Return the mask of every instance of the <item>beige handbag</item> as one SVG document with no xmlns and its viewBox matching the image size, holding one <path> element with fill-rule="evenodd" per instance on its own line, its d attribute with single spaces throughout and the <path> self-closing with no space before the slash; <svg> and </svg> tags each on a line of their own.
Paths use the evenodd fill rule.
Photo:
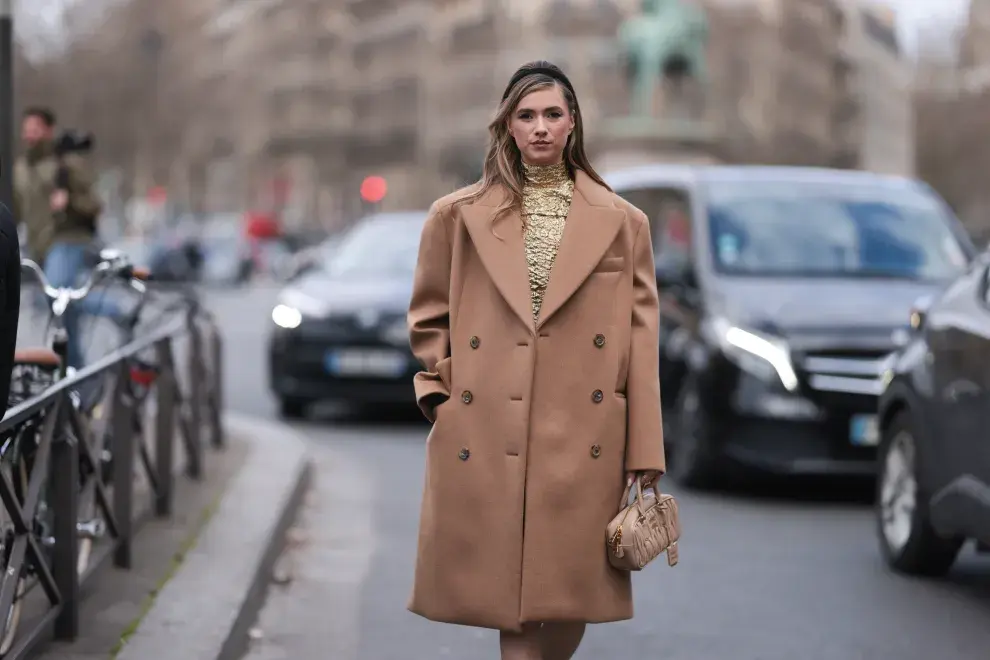
<svg viewBox="0 0 990 660">
<path fill-rule="evenodd" d="M 606 533 L 607 550 L 610 564 L 618 570 L 639 571 L 666 550 L 669 567 L 678 564 L 678 550 L 677 545 L 680 535 L 680 527 L 677 504 L 673 496 L 651 493 L 644 497 L 641 477 L 635 481 L 637 491 L 635 501 L 629 505 L 629 500 L 632 484 L 627 485 L 620 506 L 621 510 L 607 526 Z"/>
</svg>

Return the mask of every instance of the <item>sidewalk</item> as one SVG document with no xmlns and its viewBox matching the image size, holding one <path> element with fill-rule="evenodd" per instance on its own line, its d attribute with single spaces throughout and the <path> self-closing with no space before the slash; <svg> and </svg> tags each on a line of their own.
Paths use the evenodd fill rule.
<svg viewBox="0 0 990 660">
<path fill-rule="evenodd" d="M 309 470 L 304 446 L 289 430 L 260 420 L 227 414 L 225 422 L 228 443 L 221 452 L 207 452 L 202 482 L 178 476 L 172 517 L 161 521 L 153 518 L 135 534 L 132 570 L 118 570 L 107 561 L 81 594 L 79 636 L 71 643 L 49 642 L 40 649 L 40 660 L 172 660 L 227 660 L 241 656 L 248 626 L 260 607 L 271 566 L 277 556 L 287 523 L 296 512 Z"/>
<path fill-rule="evenodd" d="M 252 417 L 227 414 L 224 419 L 228 434 L 242 438 L 249 448 L 243 466 L 230 481 L 211 518 L 169 578 L 156 592 L 150 607 L 116 658 L 120 660 L 235 660 L 243 655 L 249 628 L 264 600 L 272 570 L 289 526 L 297 514 L 308 484 L 311 468 L 305 441 L 288 426 Z"/>
<path fill-rule="evenodd" d="M 252 631 L 254 639 L 244 660 L 303 660 L 322 658 L 337 660 L 352 660 L 359 657 L 361 636 L 369 633 L 361 627 L 362 591 L 375 554 L 371 516 L 367 508 L 375 505 L 376 499 L 370 491 L 376 480 L 337 453 L 321 452 L 314 459 L 314 479 L 296 523 L 287 536 L 286 550 L 278 562 L 274 583 Z"/>
<path fill-rule="evenodd" d="M 145 526 L 139 529 L 133 543 L 132 568 L 128 570 L 116 569 L 111 561 L 102 566 L 85 588 L 81 589 L 79 637 L 72 643 L 50 642 L 40 648 L 38 660 L 107 660 L 120 648 L 122 640 L 131 633 L 149 606 L 150 599 L 169 577 L 197 537 L 233 478 L 243 466 L 249 451 L 249 445 L 240 437 L 230 434 L 228 447 L 223 452 L 208 452 L 204 464 L 204 479 L 196 482 L 181 474 L 177 477 L 172 517 L 164 519 L 151 518 Z M 137 492 L 137 501 L 142 505 L 151 500 Z"/>
</svg>

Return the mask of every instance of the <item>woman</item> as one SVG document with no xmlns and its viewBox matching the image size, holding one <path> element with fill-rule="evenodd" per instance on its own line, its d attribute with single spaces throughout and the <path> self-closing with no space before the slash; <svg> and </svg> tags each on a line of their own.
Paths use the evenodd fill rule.
<svg viewBox="0 0 990 660">
<path fill-rule="evenodd" d="M 613 193 L 592 168 L 585 153 L 581 112 L 570 80 L 550 62 L 535 62 L 521 67 L 511 79 L 490 129 L 490 144 L 481 181 L 434 203 L 423 231 L 408 318 L 412 350 L 425 369 L 413 379 L 419 406 L 434 425 L 427 441 L 427 465 L 411 611 L 435 621 L 500 629 L 503 660 L 566 660 L 576 651 L 588 622 L 617 621 L 633 617 L 630 575 L 611 568 L 606 557 L 605 528 L 618 509 L 626 478 L 641 475 L 648 484 L 665 471 L 658 376 L 658 305 L 650 229 L 645 215 Z"/>
</svg>

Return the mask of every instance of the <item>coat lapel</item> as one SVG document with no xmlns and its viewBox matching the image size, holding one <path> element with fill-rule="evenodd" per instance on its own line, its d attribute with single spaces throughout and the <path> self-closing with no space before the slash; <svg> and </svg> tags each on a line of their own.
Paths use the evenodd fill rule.
<svg viewBox="0 0 990 660">
<path fill-rule="evenodd" d="M 522 222 L 519 214 L 513 211 L 505 214 L 493 225 L 491 220 L 498 204 L 493 202 L 490 195 L 462 208 L 462 215 L 466 228 L 485 268 L 497 289 L 513 311 L 532 333 L 534 327 L 531 298 L 522 232 Z"/>
<path fill-rule="evenodd" d="M 557 311 L 563 306 L 585 281 L 615 239 L 625 218 L 625 212 L 612 206 L 610 193 L 582 171 L 578 171 L 575 182 L 575 191 L 540 313 L 538 328 L 544 326 Z M 523 259 L 524 270 L 526 265 Z"/>
</svg>

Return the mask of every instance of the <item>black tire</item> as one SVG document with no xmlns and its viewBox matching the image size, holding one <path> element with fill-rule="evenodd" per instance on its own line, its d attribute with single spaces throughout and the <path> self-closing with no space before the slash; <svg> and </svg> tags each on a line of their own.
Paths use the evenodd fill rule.
<svg viewBox="0 0 990 660">
<path fill-rule="evenodd" d="M 305 418 L 309 407 L 310 402 L 304 399 L 293 397 L 282 397 L 279 402 L 279 414 L 281 418 L 296 420 Z"/>
<path fill-rule="evenodd" d="M 712 424 L 702 404 L 697 377 L 689 374 L 684 380 L 677 397 L 673 409 L 671 454 L 667 473 L 674 481 L 683 486 L 699 490 L 712 488 L 717 482 L 719 476 L 719 463 L 712 439 Z"/>
<path fill-rule="evenodd" d="M 905 574 L 930 577 L 943 576 L 951 569 L 965 540 L 961 538 L 946 538 L 939 535 L 931 524 L 929 506 L 930 494 L 919 476 L 917 443 L 910 415 L 901 411 L 884 431 L 878 453 L 878 472 L 874 510 L 877 536 L 883 558 L 892 569 Z M 916 485 L 913 510 L 910 514 L 909 530 L 904 543 L 894 543 L 885 530 L 886 513 L 890 507 L 884 505 L 885 485 L 891 478 L 891 466 L 889 460 L 897 461 L 890 455 L 895 451 L 901 451 L 902 442 L 911 442 L 913 454 L 909 470 Z M 888 490 L 887 501 L 891 497 Z"/>
<path fill-rule="evenodd" d="M 8 655 L 17 639 L 17 635 L 22 617 L 23 603 L 23 598 L 27 590 L 27 581 L 24 576 L 25 570 L 23 566 L 16 585 L 15 598 L 5 620 L 0 623 L 0 658 Z M 28 489 L 28 467 L 22 459 L 15 467 L 16 472 L 7 475 L 18 494 L 17 499 L 21 505 Z M 4 536 L 6 536 L 6 530 L 12 528 L 12 522 L 8 520 L 3 520 Z M 2 558 L 5 562 L 9 562 L 9 547 Z M 5 519 L 10 516 L 4 510 L 1 515 Z"/>
</svg>

